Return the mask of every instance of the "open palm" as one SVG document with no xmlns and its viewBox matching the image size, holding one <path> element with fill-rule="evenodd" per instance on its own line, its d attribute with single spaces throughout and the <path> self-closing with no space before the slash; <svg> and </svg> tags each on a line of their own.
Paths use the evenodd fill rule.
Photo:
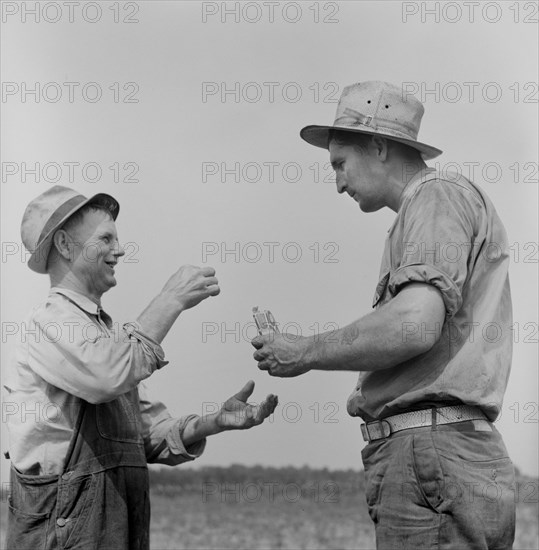
<svg viewBox="0 0 539 550">
<path fill-rule="evenodd" d="M 243 388 L 238 393 L 226 400 L 217 415 L 216 422 L 219 427 L 224 430 L 241 429 L 247 429 L 260 424 L 275 410 L 278 402 L 278 397 L 272 394 L 268 395 L 264 401 L 257 405 L 248 404 L 247 400 L 254 391 L 255 384 L 252 380 L 247 382 Z"/>
</svg>

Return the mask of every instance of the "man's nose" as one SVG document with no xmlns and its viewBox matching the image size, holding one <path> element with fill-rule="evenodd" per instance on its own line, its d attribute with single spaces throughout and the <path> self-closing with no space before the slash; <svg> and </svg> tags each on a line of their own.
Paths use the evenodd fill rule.
<svg viewBox="0 0 539 550">
<path fill-rule="evenodd" d="M 343 178 L 338 175 L 336 177 L 336 184 L 338 193 L 341 194 L 345 191 L 346 186 Z"/>
<path fill-rule="evenodd" d="M 120 241 L 116 241 L 116 243 L 113 253 L 116 257 L 120 257 L 124 255 L 125 255 L 125 251 L 123 247 L 119 242 Z"/>
</svg>

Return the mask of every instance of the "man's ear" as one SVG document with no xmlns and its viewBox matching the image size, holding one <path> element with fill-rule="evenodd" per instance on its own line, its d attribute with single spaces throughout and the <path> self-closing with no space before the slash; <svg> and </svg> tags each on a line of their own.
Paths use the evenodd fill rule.
<svg viewBox="0 0 539 550">
<path fill-rule="evenodd" d="M 371 141 L 371 146 L 374 153 L 377 159 L 383 162 L 386 160 L 388 152 L 388 146 L 387 139 L 373 134 Z"/>
<path fill-rule="evenodd" d="M 69 237 L 66 231 L 59 229 L 61 230 L 57 230 L 53 237 L 53 246 L 60 256 L 69 261 L 71 261 L 73 257 L 74 248 L 74 244 Z"/>
</svg>

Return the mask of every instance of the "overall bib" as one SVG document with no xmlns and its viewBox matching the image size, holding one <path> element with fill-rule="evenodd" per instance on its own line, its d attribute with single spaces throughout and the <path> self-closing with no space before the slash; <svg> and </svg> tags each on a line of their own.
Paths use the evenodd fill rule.
<svg viewBox="0 0 539 550">
<path fill-rule="evenodd" d="M 150 512 L 148 471 L 141 431 L 142 426 L 137 393 L 135 389 L 110 402 L 95 405 L 82 401 L 77 421 L 69 447 L 63 471 L 60 475 L 24 475 L 12 466 L 6 550 L 82 549 L 87 550 L 149 550 L 149 532 Z"/>
</svg>

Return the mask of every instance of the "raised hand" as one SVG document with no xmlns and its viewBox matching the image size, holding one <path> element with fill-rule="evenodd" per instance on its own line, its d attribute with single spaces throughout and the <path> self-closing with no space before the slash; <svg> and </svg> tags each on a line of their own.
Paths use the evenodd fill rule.
<svg viewBox="0 0 539 550">
<path fill-rule="evenodd" d="M 218 295 L 220 291 L 217 278 L 215 276 L 215 270 L 211 267 L 200 267 L 189 265 L 183 265 L 177 272 L 172 275 L 163 288 L 162 293 L 169 296 L 178 303 L 181 310 L 190 309 L 208 297 Z"/>
</svg>

